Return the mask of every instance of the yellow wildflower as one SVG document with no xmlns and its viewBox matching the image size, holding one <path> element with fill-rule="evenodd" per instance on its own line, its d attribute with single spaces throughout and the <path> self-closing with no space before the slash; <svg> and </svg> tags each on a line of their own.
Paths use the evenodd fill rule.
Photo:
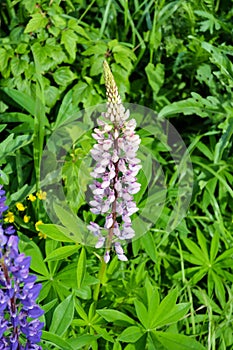
<svg viewBox="0 0 233 350">
<path fill-rule="evenodd" d="M 45 200 L 46 198 L 47 193 L 44 191 L 40 190 L 40 191 L 36 193 L 37 197 L 41 200 Z"/>
<path fill-rule="evenodd" d="M 28 194 L 30 195 L 26 198 L 32 202 L 34 202 L 36 200 L 36 196 L 32 195 L 34 194 Z"/>
<path fill-rule="evenodd" d="M 17 201 L 16 206 L 19 211 L 24 211 L 26 208 L 22 203 L 18 202 Z"/>
<path fill-rule="evenodd" d="M 41 230 L 37 227 L 42 224 L 43 224 L 42 220 L 40 220 L 35 223 L 35 227 L 37 231 L 39 231 Z"/>
<path fill-rule="evenodd" d="M 39 232 L 38 235 L 39 239 L 46 239 L 47 237 L 47 235 L 41 232 Z"/>
<path fill-rule="evenodd" d="M 26 215 L 25 214 L 23 219 L 25 223 L 28 223 L 30 219 L 30 217 Z"/>
<path fill-rule="evenodd" d="M 6 221 L 4 222 L 13 223 L 14 221 L 14 216 L 13 212 L 11 212 L 9 211 L 6 215 L 4 219 Z"/>
</svg>

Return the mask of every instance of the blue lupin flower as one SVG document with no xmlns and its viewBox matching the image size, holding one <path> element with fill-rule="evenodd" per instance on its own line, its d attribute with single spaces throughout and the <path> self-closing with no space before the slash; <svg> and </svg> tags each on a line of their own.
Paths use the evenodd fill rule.
<svg viewBox="0 0 233 350">
<path fill-rule="evenodd" d="M 37 318 L 43 314 L 43 310 L 36 304 L 36 300 L 39 294 L 41 288 L 41 284 L 35 284 L 36 276 L 29 274 L 29 270 L 31 258 L 19 253 L 18 248 L 19 239 L 16 235 L 13 226 L 3 227 L 3 213 L 8 208 L 5 204 L 5 192 L 0 184 L 0 350 L 42 350 L 41 346 L 37 345 L 41 338 L 43 325 Z"/>
</svg>

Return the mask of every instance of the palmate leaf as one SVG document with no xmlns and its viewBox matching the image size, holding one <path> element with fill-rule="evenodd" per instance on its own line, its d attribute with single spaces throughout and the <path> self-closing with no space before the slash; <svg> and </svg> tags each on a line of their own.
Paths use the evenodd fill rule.
<svg viewBox="0 0 233 350">
<path fill-rule="evenodd" d="M 158 307 L 153 319 L 150 320 L 150 328 L 154 328 L 161 327 L 167 324 L 171 323 L 176 322 L 185 315 L 189 307 L 188 303 L 182 304 L 176 304 L 178 293 L 177 289 L 174 289 L 162 300 Z"/>
</svg>

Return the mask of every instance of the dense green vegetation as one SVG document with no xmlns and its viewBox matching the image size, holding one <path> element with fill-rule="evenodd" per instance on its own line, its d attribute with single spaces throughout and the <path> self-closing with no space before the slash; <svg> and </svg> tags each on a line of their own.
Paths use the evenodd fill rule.
<svg viewBox="0 0 233 350">
<path fill-rule="evenodd" d="M 233 2 L 229 0 L 152 1 L 124 0 L 69 0 L 65 1 L 1 0 L 0 58 L 0 181 L 6 190 L 9 209 L 6 220 L 14 223 L 21 239 L 20 249 L 32 257 L 31 268 L 43 285 L 38 302 L 46 312 L 42 319 L 45 323 L 41 344 L 44 349 L 74 350 L 78 349 L 149 350 L 184 350 L 188 349 L 233 350 L 233 286 L 233 187 L 233 166 L 232 145 L 233 123 L 233 66 L 232 62 Z M 192 197 L 185 216 L 174 229 L 167 231 L 167 225 L 175 204 L 182 205 L 190 192 L 190 187 L 181 193 L 176 173 L 177 167 L 168 148 L 150 132 L 138 129 L 144 149 L 156 159 L 162 168 L 167 189 L 166 198 L 158 220 L 148 226 L 148 232 L 125 247 L 129 261 L 121 263 L 114 254 L 105 271 L 100 270 L 103 251 L 80 242 L 80 236 L 88 223 L 95 218 L 84 199 L 90 180 L 90 173 L 82 169 L 82 159 L 88 155 L 95 142 L 91 135 L 93 123 L 89 113 L 78 113 L 84 109 L 100 110 L 96 106 L 106 102 L 102 65 L 105 58 L 109 63 L 123 101 L 147 107 L 158 113 L 158 120 L 169 120 L 181 136 L 188 149 L 193 168 Z M 78 227 L 62 201 L 57 202 L 55 210 L 60 223 L 64 225 L 62 233 L 51 219 L 44 205 L 50 189 L 44 177 L 44 167 L 53 175 L 57 159 L 53 159 L 54 134 L 59 141 L 69 136 L 64 132 L 66 124 L 76 120 L 77 131 L 68 150 L 60 141 L 59 147 L 67 152 L 62 159 L 62 185 L 70 210 L 83 221 Z M 142 191 L 135 198 L 140 209 L 144 208 L 146 199 L 152 204 L 160 203 L 160 195 L 148 194 L 149 181 L 141 170 L 138 179 L 142 184 Z M 183 175 L 192 169 L 185 166 L 180 170 Z M 49 139 L 51 143 L 43 150 Z"/>
</svg>

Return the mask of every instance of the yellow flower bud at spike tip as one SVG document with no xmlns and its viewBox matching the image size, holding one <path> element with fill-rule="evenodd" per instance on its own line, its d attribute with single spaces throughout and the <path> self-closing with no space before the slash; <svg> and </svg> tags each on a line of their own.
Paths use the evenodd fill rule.
<svg viewBox="0 0 233 350">
<path fill-rule="evenodd" d="M 108 103 L 120 104 L 121 102 L 121 100 L 116 83 L 114 79 L 114 77 L 106 60 L 103 62 L 104 80 L 105 78 L 106 93 L 108 101 Z"/>
</svg>

